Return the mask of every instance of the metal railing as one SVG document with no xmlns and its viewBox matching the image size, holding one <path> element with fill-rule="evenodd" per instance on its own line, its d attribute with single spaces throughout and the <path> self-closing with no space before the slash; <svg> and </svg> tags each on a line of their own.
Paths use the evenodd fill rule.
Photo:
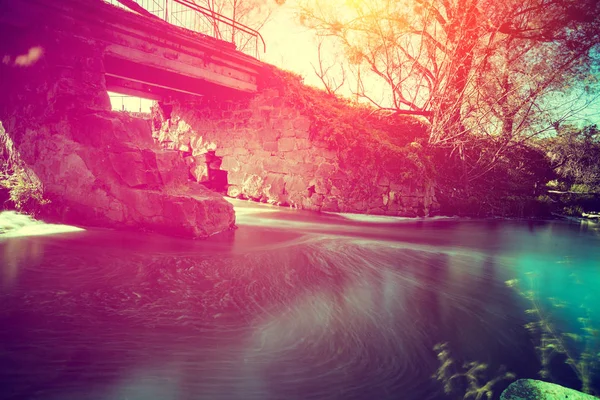
<svg viewBox="0 0 600 400">
<path fill-rule="evenodd" d="M 139 5 L 152 14 L 171 24 L 199 33 L 232 43 L 236 46 L 236 49 L 258 59 L 260 51 L 266 52 L 266 43 L 258 31 L 205 7 L 198 5 L 192 0 L 133 0 Z M 117 0 L 104 0 L 109 3 L 123 8 L 127 8 Z"/>
<path fill-rule="evenodd" d="M 166 21 L 166 0 L 133 0 L 143 8 L 152 14 Z M 129 9 L 117 0 L 104 0 L 107 2 L 125 9 Z"/>
</svg>

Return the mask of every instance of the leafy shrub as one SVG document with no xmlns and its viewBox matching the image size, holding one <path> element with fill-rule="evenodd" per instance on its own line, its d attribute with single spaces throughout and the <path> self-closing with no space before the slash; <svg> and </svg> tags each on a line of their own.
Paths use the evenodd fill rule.
<svg viewBox="0 0 600 400">
<path fill-rule="evenodd" d="M 600 191 L 600 138 L 600 130 L 595 124 L 581 128 L 570 126 L 558 127 L 558 134 L 540 143 L 546 150 L 549 158 L 558 174 L 558 180 L 575 192 L 582 193 L 596 192 Z"/>
<path fill-rule="evenodd" d="M 534 147 L 525 144 L 517 145 L 498 153 L 500 144 L 494 139 L 479 139 L 473 135 L 466 139 L 464 151 L 464 161 L 450 149 L 438 149 L 435 154 L 436 169 L 438 173 L 436 194 L 443 214 L 476 216 L 481 217 L 493 216 L 540 217 L 548 213 L 548 206 L 535 200 L 547 191 L 546 183 L 554 177 L 551 165 L 544 152 Z M 473 160 L 480 160 L 490 158 L 486 168 L 476 165 Z M 501 154 L 491 161 L 497 153 Z"/>
<path fill-rule="evenodd" d="M 588 193 L 591 191 L 591 187 L 589 185 L 585 184 L 573 184 L 570 189 L 570 191 L 577 193 Z"/>
<path fill-rule="evenodd" d="M 23 168 L 15 168 L 12 172 L 4 171 L 0 172 L 0 186 L 9 192 L 9 199 L 15 209 L 19 211 L 30 213 L 34 215 L 38 213 L 43 206 L 49 203 L 49 200 L 45 199 L 43 195 L 43 188 L 41 183 L 34 174 L 30 173 Z"/>
<path fill-rule="evenodd" d="M 551 208 L 552 212 L 559 214 L 578 217 L 585 213 L 596 213 L 600 211 L 600 195 L 592 193 L 575 193 L 572 192 L 568 193 L 548 193 L 547 195 L 552 201 Z"/>
</svg>

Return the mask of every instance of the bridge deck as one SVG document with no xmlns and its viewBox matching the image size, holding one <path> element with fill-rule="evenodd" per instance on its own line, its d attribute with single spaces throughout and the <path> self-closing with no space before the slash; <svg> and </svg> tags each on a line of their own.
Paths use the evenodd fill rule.
<svg viewBox="0 0 600 400">
<path fill-rule="evenodd" d="M 229 92 L 242 92 L 251 93 L 257 91 L 257 78 L 263 63 L 235 49 L 235 45 L 171 25 L 157 18 L 152 18 L 127 11 L 99 0 L 21 0 L 10 4 L 0 17 L 0 25 L 13 25 L 22 26 L 42 24 L 51 28 L 98 41 L 106 46 L 104 60 L 108 90 L 158 100 L 171 96 L 185 94 L 190 95 L 225 94 Z"/>
</svg>

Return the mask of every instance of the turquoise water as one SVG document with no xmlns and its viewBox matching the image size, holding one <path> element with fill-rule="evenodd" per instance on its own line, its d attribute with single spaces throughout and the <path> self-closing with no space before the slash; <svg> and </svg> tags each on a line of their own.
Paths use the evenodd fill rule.
<svg viewBox="0 0 600 400">
<path fill-rule="evenodd" d="M 516 378 L 538 378 L 542 365 L 535 349 L 541 338 L 524 327 L 537 317 L 526 313 L 532 303 L 517 290 L 533 291 L 534 298 L 556 334 L 577 333 L 582 340 L 563 340 L 570 354 L 578 358 L 587 345 L 591 365 L 599 359 L 597 328 L 600 321 L 600 231 L 595 224 L 559 221 L 533 222 L 499 220 L 489 221 L 446 219 L 419 220 L 303 212 L 235 201 L 239 229 L 201 242 L 107 230 L 76 230 L 39 223 L 12 214 L 0 213 L 0 226 L 7 227 L 0 236 L 0 388 L 0 399 L 456 399 L 465 395 L 464 379 L 454 376 L 450 395 L 444 393 L 444 383 L 432 377 L 442 365 L 433 347 L 446 342 L 455 363 L 440 375 L 464 374 L 463 362 L 486 363 L 479 384 L 509 372 Z M 559 351 L 550 358 L 551 381 L 579 389 L 582 385 Z M 499 380 L 490 398 L 496 398 L 512 379 Z M 600 371 L 591 370 L 592 388 L 600 389 Z M 590 329 L 582 330 L 581 317 L 589 318 Z M 513 288 L 505 282 L 519 280 Z"/>
</svg>

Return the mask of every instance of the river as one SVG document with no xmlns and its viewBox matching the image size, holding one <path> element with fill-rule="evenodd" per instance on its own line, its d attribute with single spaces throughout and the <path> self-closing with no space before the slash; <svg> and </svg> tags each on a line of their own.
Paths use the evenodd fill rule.
<svg viewBox="0 0 600 400">
<path fill-rule="evenodd" d="M 531 304 L 541 311 L 572 357 L 591 353 L 591 364 L 599 358 L 598 324 L 600 320 L 600 231 L 597 224 L 560 221 L 471 220 L 447 218 L 414 220 L 384 217 L 313 213 L 235 201 L 238 229 L 199 242 L 146 234 L 96 229 L 79 230 L 44 224 L 7 212 L 0 214 L 0 227 L 10 225 L 0 240 L 0 399 L 50 400 L 210 400 L 405 399 L 414 400 L 463 398 L 463 362 L 483 363 L 479 386 L 496 377 L 506 377 L 493 386 L 493 399 L 512 381 L 508 377 L 535 378 L 542 365 L 535 348 L 540 336 L 524 326 L 539 319 Z M 548 365 L 554 382 L 580 389 L 580 383 L 559 350 Z M 452 374 L 458 374 L 449 383 L 452 395 L 444 395 L 444 384 Z M 450 360 L 433 348 L 443 342 Z M 593 372 L 591 384 L 600 389 L 598 374 Z"/>
</svg>

